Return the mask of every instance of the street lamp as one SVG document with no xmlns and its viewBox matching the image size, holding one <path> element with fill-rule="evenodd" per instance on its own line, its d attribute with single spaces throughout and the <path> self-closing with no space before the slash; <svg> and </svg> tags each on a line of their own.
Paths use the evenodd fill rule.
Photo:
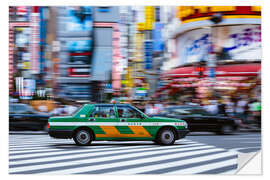
<svg viewBox="0 0 270 180">
<path fill-rule="evenodd" d="M 217 55 L 214 49 L 213 32 L 213 26 L 211 26 L 210 33 L 211 33 L 210 37 L 211 37 L 209 53 L 208 65 L 209 69 L 209 77 L 211 78 L 212 82 L 215 82 L 215 69 L 216 65 Z M 223 21 L 222 14 L 220 13 L 216 13 L 211 16 L 210 21 L 216 25 Z M 216 39 L 218 34 L 218 33 L 216 30 Z M 213 89 L 212 90 L 213 92 Z"/>
</svg>

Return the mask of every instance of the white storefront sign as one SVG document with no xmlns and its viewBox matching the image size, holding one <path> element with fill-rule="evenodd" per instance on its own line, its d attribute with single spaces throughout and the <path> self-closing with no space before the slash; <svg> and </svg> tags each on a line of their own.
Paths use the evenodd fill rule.
<svg viewBox="0 0 270 180">
<path fill-rule="evenodd" d="M 39 35 L 40 37 L 39 26 L 40 20 L 39 18 L 40 14 L 38 13 L 32 13 L 31 16 L 31 49 L 30 48 L 31 56 L 31 63 L 32 73 L 34 74 L 38 74 L 40 72 L 39 65 L 39 46 L 40 40 Z"/>
<path fill-rule="evenodd" d="M 228 32 L 227 39 L 224 40 L 224 36 L 220 35 L 217 38 L 218 43 L 222 37 L 223 47 L 226 52 L 227 51 L 233 60 L 252 60 L 261 59 L 262 55 L 261 54 L 261 25 L 239 25 L 237 26 L 228 26 Z M 180 61 L 180 65 L 184 65 L 182 64 L 197 62 L 201 60 L 207 60 L 208 56 L 208 51 L 211 44 L 210 28 L 203 29 L 199 29 L 186 32 L 180 35 L 176 40 L 176 48 L 178 57 Z"/>
</svg>

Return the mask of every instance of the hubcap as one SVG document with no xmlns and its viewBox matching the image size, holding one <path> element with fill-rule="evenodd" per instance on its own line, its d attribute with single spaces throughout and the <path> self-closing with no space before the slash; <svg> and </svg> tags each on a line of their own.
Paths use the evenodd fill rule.
<svg viewBox="0 0 270 180">
<path fill-rule="evenodd" d="M 86 139 L 86 138 L 85 134 L 82 134 L 81 137 L 81 139 Z"/>
<path fill-rule="evenodd" d="M 165 138 L 168 139 L 170 138 L 170 135 L 169 134 L 165 134 Z"/>
<path fill-rule="evenodd" d="M 78 132 L 76 137 L 78 142 L 81 144 L 87 144 L 88 143 L 90 139 L 90 135 L 87 131 L 83 130 L 82 130 Z"/>
<path fill-rule="evenodd" d="M 174 139 L 174 135 L 172 131 L 167 130 L 163 132 L 161 136 L 162 141 L 166 144 L 170 144 Z"/>
</svg>

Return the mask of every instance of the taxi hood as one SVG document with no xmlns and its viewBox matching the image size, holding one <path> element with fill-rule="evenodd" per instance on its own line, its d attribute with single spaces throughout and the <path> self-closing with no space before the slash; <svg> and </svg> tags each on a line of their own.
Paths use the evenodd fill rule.
<svg viewBox="0 0 270 180">
<path fill-rule="evenodd" d="M 159 122 L 186 122 L 184 120 L 173 118 L 164 117 L 160 116 L 154 116 L 156 117 L 152 117 L 148 118 L 152 121 Z"/>
</svg>

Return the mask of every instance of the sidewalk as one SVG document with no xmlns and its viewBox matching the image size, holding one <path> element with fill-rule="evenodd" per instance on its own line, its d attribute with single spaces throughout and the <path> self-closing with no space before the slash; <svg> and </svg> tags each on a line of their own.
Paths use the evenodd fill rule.
<svg viewBox="0 0 270 180">
<path fill-rule="evenodd" d="M 259 128 L 239 128 L 239 132 L 261 132 L 261 129 Z"/>
<path fill-rule="evenodd" d="M 260 132 L 261 130 L 262 129 L 258 127 L 257 124 L 242 124 L 242 127 L 239 127 L 239 131 L 242 132 Z"/>
</svg>

